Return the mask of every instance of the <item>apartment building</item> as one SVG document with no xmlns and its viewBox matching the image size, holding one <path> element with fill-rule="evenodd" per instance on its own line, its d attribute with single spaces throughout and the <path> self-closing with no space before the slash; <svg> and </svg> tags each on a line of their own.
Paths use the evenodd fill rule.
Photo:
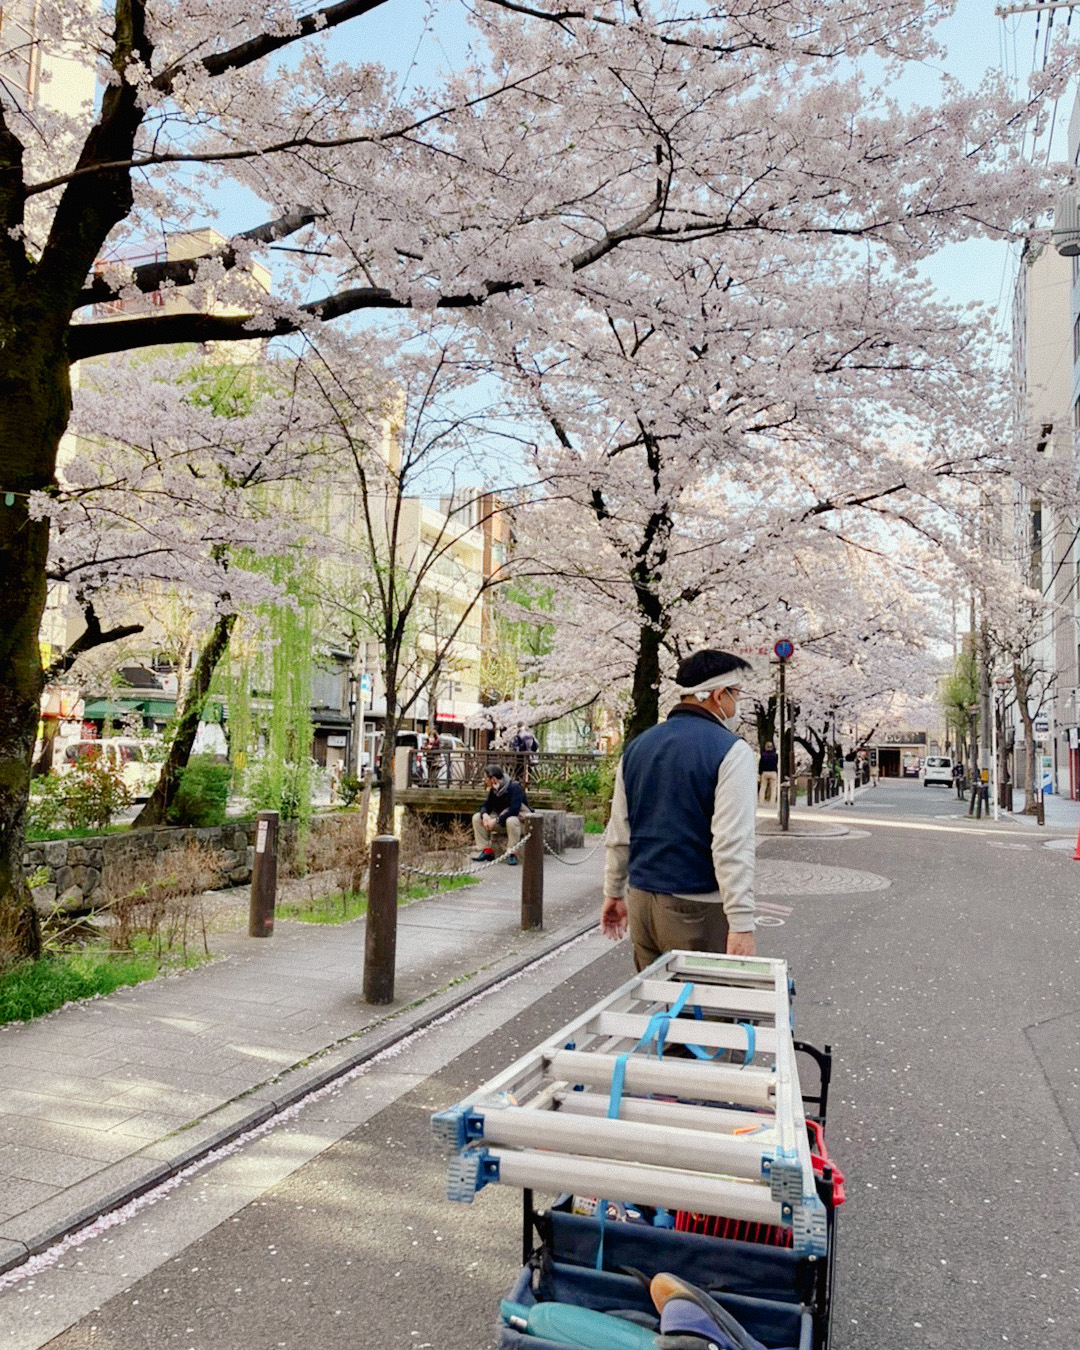
<svg viewBox="0 0 1080 1350">
<path fill-rule="evenodd" d="M 1022 581 L 1047 600 L 1024 660 L 1034 676 L 1029 708 L 1034 716 L 1036 786 L 1045 791 L 1080 797 L 1080 675 L 1077 646 L 1080 635 L 1077 584 L 1080 559 L 1074 519 L 1019 485 L 1013 499 L 1011 548 Z M 1064 216 L 1059 209 L 1053 246 L 1028 243 L 1021 258 L 1013 299 L 1013 377 L 1019 428 L 1029 454 L 1074 466 L 1077 434 L 1080 429 L 1080 267 L 1058 231 Z M 1024 747 L 1026 732 L 1018 710 L 1012 709 L 1005 730 L 1006 749 L 1011 751 L 1013 783 L 1027 789 Z M 1074 111 L 1070 137 L 1071 153 L 1077 156 L 1080 121 Z"/>
</svg>

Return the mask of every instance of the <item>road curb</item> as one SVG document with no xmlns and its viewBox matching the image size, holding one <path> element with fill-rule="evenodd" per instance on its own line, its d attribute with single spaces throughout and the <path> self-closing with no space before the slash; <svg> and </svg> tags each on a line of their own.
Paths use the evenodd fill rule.
<svg viewBox="0 0 1080 1350">
<path fill-rule="evenodd" d="M 481 973 L 391 1012 L 379 1021 L 328 1046 L 192 1122 L 174 1134 L 158 1140 L 0 1226 L 0 1274 L 16 1269 L 34 1256 L 143 1195 L 211 1153 L 257 1127 L 427 1025 L 599 927 L 596 917 L 563 926 L 527 953 L 508 956 Z"/>
</svg>

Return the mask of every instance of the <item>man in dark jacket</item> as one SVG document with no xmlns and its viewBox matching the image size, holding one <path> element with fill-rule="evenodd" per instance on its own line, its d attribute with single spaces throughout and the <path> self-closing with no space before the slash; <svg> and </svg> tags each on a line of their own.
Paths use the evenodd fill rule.
<svg viewBox="0 0 1080 1350">
<path fill-rule="evenodd" d="M 512 866 L 517 864 L 516 851 L 521 839 L 522 817 L 530 814 L 526 793 L 520 783 L 506 776 L 498 764 L 489 764 L 485 772 L 485 781 L 488 791 L 482 809 L 472 817 L 475 843 L 479 851 L 472 861 L 489 861 L 495 857 L 492 841 L 494 833 L 505 833 L 507 840 L 507 863 Z"/>
<path fill-rule="evenodd" d="M 616 939 L 630 929 L 637 969 L 643 969 L 666 951 L 683 949 L 751 956 L 755 953 L 755 854 L 756 764 L 749 746 L 733 732 L 739 718 L 738 695 L 749 664 L 731 653 L 706 649 L 682 661 L 675 679 L 683 694 L 666 721 L 645 731 L 627 746 L 618 769 L 606 839 L 607 862 L 601 919 L 603 932 Z"/>
</svg>

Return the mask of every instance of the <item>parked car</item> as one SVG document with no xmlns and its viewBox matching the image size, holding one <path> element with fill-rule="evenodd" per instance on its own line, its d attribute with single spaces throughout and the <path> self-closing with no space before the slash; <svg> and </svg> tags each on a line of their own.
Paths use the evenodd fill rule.
<svg viewBox="0 0 1080 1350">
<path fill-rule="evenodd" d="M 951 787 L 953 783 L 953 759 L 948 756 L 929 756 L 926 760 L 922 774 L 923 786 L 927 787 L 936 784 Z"/>
<path fill-rule="evenodd" d="M 160 765 L 148 759 L 146 745 L 138 740 L 118 737 L 112 737 L 99 740 L 82 740 L 70 743 L 66 747 L 58 767 L 60 773 L 68 772 L 81 761 L 99 756 L 104 753 L 112 766 L 119 767 L 125 783 L 136 799 L 146 799 L 153 790 L 160 773 Z"/>
<path fill-rule="evenodd" d="M 907 777 L 919 777 L 922 765 L 922 760 L 917 754 L 903 754 L 902 769 L 902 776 Z"/>
</svg>

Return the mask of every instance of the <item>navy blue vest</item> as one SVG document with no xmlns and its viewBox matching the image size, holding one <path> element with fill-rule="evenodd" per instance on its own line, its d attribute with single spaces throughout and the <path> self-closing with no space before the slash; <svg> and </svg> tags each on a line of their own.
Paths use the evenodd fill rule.
<svg viewBox="0 0 1080 1350">
<path fill-rule="evenodd" d="M 664 722 L 651 728 L 633 740 L 623 754 L 622 765 L 630 826 L 629 885 L 645 891 L 691 895 L 716 891 L 717 884 L 712 857 L 712 824 L 718 768 L 738 738 L 705 710 L 678 705 Z"/>
</svg>

